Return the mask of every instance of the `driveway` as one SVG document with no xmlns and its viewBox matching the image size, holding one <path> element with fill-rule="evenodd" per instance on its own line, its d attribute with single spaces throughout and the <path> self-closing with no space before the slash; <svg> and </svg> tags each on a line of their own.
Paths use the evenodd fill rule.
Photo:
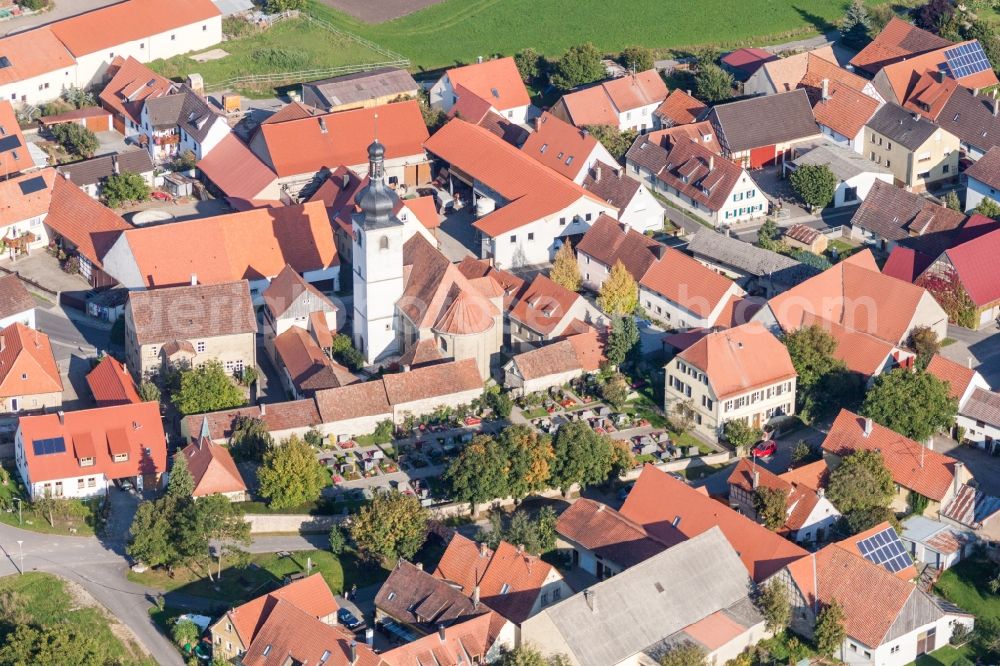
<svg viewBox="0 0 1000 666">
<path fill-rule="evenodd" d="M 457 262 L 468 256 L 478 257 L 480 249 L 477 239 L 477 231 L 472 225 L 474 217 L 470 208 L 466 207 L 458 211 L 446 215 L 439 228 L 437 234 L 440 249 L 450 261 Z"/>
<path fill-rule="evenodd" d="M 995 325 L 989 325 L 983 329 L 976 331 L 966 329 L 952 325 L 948 325 L 947 336 L 956 342 L 942 348 L 941 354 L 947 358 L 963 365 L 969 365 L 977 370 L 991 386 L 1000 385 L 1000 334 Z"/>
<path fill-rule="evenodd" d="M 6 256 L 0 261 L 0 266 L 55 292 L 74 291 L 84 291 L 90 289 L 90 284 L 86 279 L 77 274 L 68 274 L 61 269 L 56 258 L 43 249 L 35 250 L 28 256 L 23 256 L 13 260 Z M 53 298 L 51 294 L 44 293 L 40 294 L 49 300 Z M 31 285 L 25 284 L 26 288 L 32 289 Z"/>
</svg>

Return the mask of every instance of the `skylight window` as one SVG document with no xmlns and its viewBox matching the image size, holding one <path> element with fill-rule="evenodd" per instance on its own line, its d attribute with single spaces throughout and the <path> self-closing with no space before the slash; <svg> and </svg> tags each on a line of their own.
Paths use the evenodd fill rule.
<svg viewBox="0 0 1000 666">
<path fill-rule="evenodd" d="M 505 583 L 504 583 L 502 587 L 501 586 L 500 594 L 503 595 L 508 594 L 511 588 L 509 584 Z"/>
</svg>

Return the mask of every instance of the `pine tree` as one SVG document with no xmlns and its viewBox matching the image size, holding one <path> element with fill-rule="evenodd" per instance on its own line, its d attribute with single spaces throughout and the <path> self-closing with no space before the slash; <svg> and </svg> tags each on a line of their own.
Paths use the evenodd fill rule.
<svg viewBox="0 0 1000 666">
<path fill-rule="evenodd" d="M 635 280 L 619 259 L 611 269 L 609 276 L 602 285 L 598 299 L 598 306 L 605 312 L 612 315 L 622 315 L 632 313 L 638 304 L 638 287 Z"/>
<path fill-rule="evenodd" d="M 194 480 L 189 470 L 186 459 L 180 451 L 173 457 L 173 465 L 171 469 L 165 495 L 180 500 L 191 498 L 195 485 Z"/>
<path fill-rule="evenodd" d="M 575 292 L 579 290 L 582 281 L 578 264 L 571 243 L 567 241 L 562 246 L 557 253 L 555 259 L 553 266 L 549 274 L 550 279 L 557 284 L 571 291 Z"/>
<path fill-rule="evenodd" d="M 844 41 L 849 45 L 861 47 L 871 41 L 871 35 L 872 21 L 863 0 L 852 0 L 841 22 L 840 31 Z"/>
</svg>

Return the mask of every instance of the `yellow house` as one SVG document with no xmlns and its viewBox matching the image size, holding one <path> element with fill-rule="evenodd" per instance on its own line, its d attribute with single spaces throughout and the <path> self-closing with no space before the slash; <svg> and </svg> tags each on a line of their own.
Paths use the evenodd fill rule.
<svg viewBox="0 0 1000 666">
<path fill-rule="evenodd" d="M 958 178 L 958 168 L 960 153 L 960 139 L 919 115 L 892 104 L 885 104 L 868 122 L 864 131 L 865 139 L 859 148 L 871 161 L 883 166 L 891 172 L 897 186 L 913 191 L 925 191 L 930 184 Z"/>
</svg>

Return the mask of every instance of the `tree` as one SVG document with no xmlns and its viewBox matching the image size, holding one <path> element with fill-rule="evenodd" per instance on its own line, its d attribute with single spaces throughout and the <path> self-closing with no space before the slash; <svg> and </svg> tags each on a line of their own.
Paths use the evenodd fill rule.
<svg viewBox="0 0 1000 666">
<path fill-rule="evenodd" d="M 990 21 L 986 20 L 982 17 L 976 17 L 962 32 L 961 37 L 966 40 L 970 40 L 974 39 L 978 40 L 984 51 L 990 63 L 994 64 L 994 70 L 1000 66 L 1000 35 L 998 35 L 994 26 Z M 994 9 L 1000 9 L 999 3 Z"/>
<path fill-rule="evenodd" d="M 836 176 L 826 164 L 808 164 L 800 166 L 793 171 L 789 178 L 792 188 L 801 200 L 814 210 L 823 208 L 833 200 L 838 181 Z"/>
<path fill-rule="evenodd" d="M 635 130 L 621 130 L 615 126 L 604 124 L 598 124 L 596 125 L 586 125 L 585 129 L 602 144 L 615 159 L 621 162 L 638 135 Z"/>
<path fill-rule="evenodd" d="M 299 506 L 317 500 L 329 479 L 311 446 L 294 434 L 281 444 L 270 448 L 263 457 L 263 463 L 257 472 L 260 495 L 267 499 L 270 507 L 280 509 Z"/>
<path fill-rule="evenodd" d="M 179 620 L 174 622 L 171 628 L 171 636 L 175 644 L 183 649 L 187 646 L 192 646 L 196 644 L 201 633 L 199 627 L 192 620 Z"/>
<path fill-rule="evenodd" d="M 913 329 L 911 333 L 909 343 L 916 353 L 916 367 L 921 370 L 925 369 L 933 357 L 940 350 L 940 342 L 936 333 L 933 329 L 928 326 L 920 326 Z"/>
<path fill-rule="evenodd" d="M 801 263 L 814 268 L 821 272 L 829 269 L 832 265 L 829 260 L 824 257 L 802 249 L 791 250 L 789 254 L 792 258 Z"/>
<path fill-rule="evenodd" d="M 566 493 L 573 484 L 579 484 L 582 488 L 607 481 L 614 467 L 616 454 L 614 446 L 609 438 L 603 435 L 597 435 L 585 420 L 562 424 L 556 433 L 553 444 L 554 456 L 551 478 L 552 483 Z"/>
<path fill-rule="evenodd" d="M 612 315 L 622 315 L 631 314 L 638 304 L 638 287 L 636 281 L 619 259 L 612 267 L 609 275 L 601 287 L 597 302 L 601 310 Z"/>
<path fill-rule="evenodd" d="M 640 339 L 640 335 L 636 321 L 631 315 L 613 317 L 611 329 L 605 349 L 605 356 L 609 364 L 615 367 L 619 366 L 632 355 Z"/>
<path fill-rule="evenodd" d="M 545 657 L 532 644 L 522 644 L 512 650 L 504 651 L 501 656 L 499 662 L 499 666 L 568 666 L 568 659 L 562 654 Z"/>
<path fill-rule="evenodd" d="M 169 568 L 177 559 L 176 552 L 171 541 L 173 527 L 170 522 L 170 516 L 163 514 L 163 502 L 143 502 L 139 505 L 130 528 L 130 543 L 126 551 L 132 558 L 151 567 L 167 566 Z"/>
<path fill-rule="evenodd" d="M 820 611 L 817 618 L 814 632 L 817 651 L 823 656 L 834 656 L 841 647 L 846 635 L 844 627 L 845 619 L 844 611 L 835 598 Z"/>
<path fill-rule="evenodd" d="M 758 519 L 764 526 L 773 531 L 777 530 L 785 524 L 788 505 L 788 494 L 787 490 L 761 486 L 755 489 L 753 497 L 753 505 Z"/>
<path fill-rule="evenodd" d="M 501 539 L 517 546 L 521 546 L 530 554 L 539 555 L 555 547 L 557 534 L 556 529 L 557 516 L 551 506 L 544 506 L 534 515 L 522 508 L 513 513 L 506 527 L 501 527 L 498 537 L 490 538 L 490 545 L 494 548 L 498 545 Z"/>
<path fill-rule="evenodd" d="M 428 520 L 427 512 L 421 507 L 416 497 L 402 494 L 394 490 L 388 493 L 377 494 L 369 505 L 363 507 L 351 520 L 350 533 L 362 556 L 371 559 L 393 560 L 401 557 L 410 558 L 417 552 L 426 539 Z"/>
<path fill-rule="evenodd" d="M 782 631 L 788 626 L 791 619 L 791 604 L 787 589 L 778 579 L 773 579 L 764 585 L 757 600 L 757 606 L 766 619 L 766 629 L 776 634 Z"/>
<path fill-rule="evenodd" d="M 328 536 L 330 552 L 335 555 L 339 555 L 343 553 L 347 546 L 345 533 L 343 527 L 336 523 L 331 529 Z"/>
<path fill-rule="evenodd" d="M 179 452 L 174 455 L 165 493 L 167 497 L 173 498 L 179 500 L 186 500 L 192 497 L 195 487 L 195 483 L 188 466 L 186 457 Z"/>
<path fill-rule="evenodd" d="M 895 486 L 891 472 L 886 467 L 881 452 L 872 450 L 860 449 L 843 458 L 840 465 L 831 472 L 826 495 L 842 513 L 873 507 L 888 507 L 895 492 Z"/>
<path fill-rule="evenodd" d="M 477 504 L 484 503 L 508 496 L 508 476 L 506 460 L 501 448 L 490 435 L 478 435 L 454 458 L 444 474 L 444 480 L 450 488 L 450 495 L 456 500 L 469 503 L 474 513 Z"/>
<path fill-rule="evenodd" d="M 219 362 L 213 360 L 192 369 L 185 370 L 179 373 L 178 387 L 171 397 L 172 402 L 182 415 L 188 415 L 222 410 L 240 406 L 246 403 L 246 397 L 243 391 L 235 384 Z"/>
<path fill-rule="evenodd" d="M 949 384 L 924 371 L 911 371 L 904 368 L 897 368 L 889 372 L 879 375 L 866 395 L 862 409 L 863 415 L 872 418 L 879 423 L 907 437 L 921 442 L 926 440 L 936 432 L 949 428 L 953 424 L 957 411 L 957 401 L 949 396 Z"/>
<path fill-rule="evenodd" d="M 532 493 L 548 488 L 554 454 L 550 437 L 540 433 L 534 428 L 526 425 L 518 424 L 509 426 L 502 431 L 498 438 L 498 444 L 507 465 L 507 491 L 517 502 Z"/>
<path fill-rule="evenodd" d="M 951 20 L 955 12 L 955 8 L 951 0 L 931 0 L 915 10 L 914 15 L 915 21 L 917 26 L 926 30 L 937 33 Z"/>
<path fill-rule="evenodd" d="M 804 440 L 800 440 L 793 449 L 791 457 L 792 464 L 797 466 L 806 464 L 812 461 L 817 455 L 813 448 Z"/>
<path fill-rule="evenodd" d="M 908 504 L 912 513 L 918 515 L 923 515 L 929 505 L 930 501 L 927 497 L 917 492 L 911 490 L 908 494 Z"/>
<path fill-rule="evenodd" d="M 98 633 L 88 630 L 85 626 L 66 622 L 48 624 L 44 626 L 29 624 L 17 626 L 5 639 L 0 650 L 0 664 L 9 665 L 46 664 L 60 664 L 60 666 L 94 666 L 120 662 L 119 657 L 112 654 L 112 646 L 102 639 Z"/>
<path fill-rule="evenodd" d="M 804 422 L 810 422 L 833 406 L 843 407 L 853 405 L 859 398 L 861 379 L 848 370 L 845 363 L 834 356 L 838 343 L 832 335 L 820 326 L 810 325 L 786 334 L 783 339 L 797 373 L 797 413 Z"/>
<path fill-rule="evenodd" d="M 988 663 L 995 663 L 1000 656 L 1000 619 L 989 616 L 981 616 L 976 619 L 972 642 L 977 654 L 981 654 Z"/>
<path fill-rule="evenodd" d="M 549 277 L 555 283 L 571 291 L 576 292 L 580 289 L 582 280 L 575 253 L 570 242 L 566 241 L 562 245 L 556 255 Z"/>
<path fill-rule="evenodd" d="M 616 372 L 600 386 L 601 397 L 615 409 L 621 409 L 627 401 L 632 389 L 624 375 Z"/>
<path fill-rule="evenodd" d="M 234 422 L 232 433 L 229 439 L 229 447 L 238 459 L 260 463 L 263 459 L 266 452 L 274 446 L 274 441 L 263 419 L 246 416 L 238 416 Z"/>
<path fill-rule="evenodd" d="M 240 385 L 249 388 L 258 380 L 259 374 L 257 369 L 253 366 L 247 365 L 237 375 Z"/>
<path fill-rule="evenodd" d="M 713 63 L 699 65 L 695 78 L 696 95 L 703 102 L 712 104 L 727 100 L 732 97 L 734 81 L 732 75 Z"/>
<path fill-rule="evenodd" d="M 871 40 L 872 21 L 867 10 L 864 0 L 852 0 L 840 24 L 840 32 L 845 43 L 856 48 L 861 48 L 868 44 Z"/>
<path fill-rule="evenodd" d="M 334 359 L 351 370 L 357 371 L 363 368 L 365 364 L 364 356 L 354 347 L 350 337 L 343 334 L 338 334 L 334 336 L 331 349 L 331 353 Z"/>
<path fill-rule="evenodd" d="M 660 666 L 705 666 L 707 663 L 707 655 L 703 647 L 685 639 L 684 641 L 673 644 L 660 656 L 659 661 Z"/>
<path fill-rule="evenodd" d="M 509 417 L 513 409 L 513 400 L 508 394 L 503 392 L 498 385 L 493 385 L 486 388 L 483 394 L 483 401 L 485 405 L 491 409 L 495 417 L 501 419 L 505 419 Z"/>
<path fill-rule="evenodd" d="M 555 64 L 554 70 L 550 76 L 550 82 L 558 89 L 566 91 L 578 86 L 605 78 L 606 71 L 602 61 L 602 53 L 590 42 L 570 47 Z"/>
<path fill-rule="evenodd" d="M 654 59 L 652 50 L 643 46 L 633 45 L 625 48 L 621 53 L 618 60 L 621 65 L 631 72 L 642 72 L 654 68 Z"/>
<path fill-rule="evenodd" d="M 537 80 L 542 74 L 544 61 L 541 55 L 534 49 L 529 47 L 521 50 L 514 54 L 514 59 L 515 63 L 522 80 L 525 84 L 530 84 Z"/>
<path fill-rule="evenodd" d="M 62 123 L 50 128 L 50 132 L 54 139 L 68 152 L 80 158 L 91 158 L 99 147 L 98 139 L 92 131 L 76 123 Z"/>
<path fill-rule="evenodd" d="M 394 425 L 391 419 L 385 419 L 377 424 L 373 434 L 373 439 L 376 444 L 386 444 L 391 442 L 394 434 Z"/>
<path fill-rule="evenodd" d="M 891 508 L 874 506 L 845 512 L 838 526 L 841 532 L 846 535 L 858 534 L 888 521 L 895 529 L 900 529 L 899 522 Z"/>
<path fill-rule="evenodd" d="M 763 431 L 759 428 L 752 427 L 741 419 L 735 419 L 726 422 L 723 428 L 723 435 L 725 439 L 739 451 L 746 451 L 761 440 L 763 436 Z"/>
<path fill-rule="evenodd" d="M 944 200 L 945 206 L 949 209 L 957 211 L 961 211 L 962 209 L 961 203 L 959 198 L 957 194 L 954 190 L 950 190 L 946 195 Z"/>
<path fill-rule="evenodd" d="M 62 92 L 60 97 L 75 109 L 81 109 L 87 107 L 92 107 L 96 105 L 94 94 L 77 86 L 71 86 Z"/>
<path fill-rule="evenodd" d="M 987 197 L 980 202 L 974 210 L 978 214 L 1000 221 L 1000 204 Z"/>
<path fill-rule="evenodd" d="M 272 14 L 296 10 L 301 10 L 305 8 L 305 0 L 267 0 L 266 5 L 267 11 Z"/>
<path fill-rule="evenodd" d="M 122 172 L 111 175 L 107 178 L 101 190 L 102 201 L 111 208 L 118 208 L 126 204 L 145 201 L 150 197 L 150 187 L 141 175 L 131 172 Z"/>
<path fill-rule="evenodd" d="M 161 398 L 161 392 L 159 387 L 154 382 L 147 380 L 143 380 L 138 387 L 138 393 L 141 399 L 145 402 L 159 402 Z"/>
<path fill-rule="evenodd" d="M 762 248 L 775 251 L 780 244 L 779 237 L 780 233 L 776 223 L 772 218 L 767 218 L 757 233 L 757 245 Z"/>
<path fill-rule="evenodd" d="M 171 166 L 176 171 L 189 171 L 197 166 L 197 156 L 192 150 L 188 149 L 175 158 L 175 159 Z"/>
</svg>

